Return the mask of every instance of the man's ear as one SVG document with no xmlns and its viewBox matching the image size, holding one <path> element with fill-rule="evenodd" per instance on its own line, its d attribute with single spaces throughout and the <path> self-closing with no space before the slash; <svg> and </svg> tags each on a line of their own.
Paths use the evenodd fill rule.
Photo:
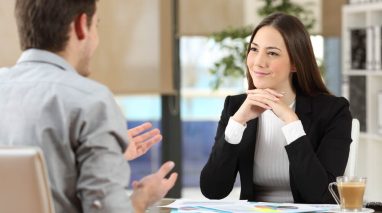
<svg viewBox="0 0 382 213">
<path fill-rule="evenodd" d="M 74 27 L 76 35 L 79 40 L 82 40 L 87 36 L 88 32 L 88 23 L 87 15 L 84 13 L 81 14 L 75 18 L 74 23 Z"/>
</svg>

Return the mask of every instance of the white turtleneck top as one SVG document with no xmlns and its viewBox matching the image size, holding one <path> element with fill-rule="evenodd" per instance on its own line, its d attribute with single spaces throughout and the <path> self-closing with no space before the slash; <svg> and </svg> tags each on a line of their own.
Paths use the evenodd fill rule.
<svg viewBox="0 0 382 213">
<path fill-rule="evenodd" d="M 290 187 L 289 172 L 289 160 L 284 146 L 286 146 L 305 134 L 302 124 L 300 120 L 285 125 L 285 123 L 281 120 L 270 110 L 266 110 L 259 117 L 255 152 L 254 157 L 253 181 L 255 185 L 255 193 L 256 201 L 279 202 L 294 202 Z M 225 131 L 225 138 L 228 143 L 235 144 L 240 143 L 244 131 L 246 127 L 230 118 Z M 295 110 L 295 101 L 289 106 Z"/>
</svg>

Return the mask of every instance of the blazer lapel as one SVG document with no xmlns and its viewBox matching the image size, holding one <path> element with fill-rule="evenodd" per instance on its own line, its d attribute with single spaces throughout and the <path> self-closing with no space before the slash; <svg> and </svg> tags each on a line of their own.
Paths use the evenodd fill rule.
<svg viewBox="0 0 382 213">
<path fill-rule="evenodd" d="M 240 146 L 239 168 L 241 183 L 242 181 L 242 185 L 247 187 L 242 187 L 241 198 L 252 200 L 254 196 L 253 191 L 253 175 L 254 157 L 257 135 L 258 123 L 258 119 L 253 119 L 247 123 L 247 127 L 244 132 L 242 140 Z"/>
<path fill-rule="evenodd" d="M 296 99 L 296 109 L 295 111 L 297 115 L 301 121 L 303 125 L 305 132 L 308 132 L 310 128 L 311 124 L 311 117 L 310 115 L 312 111 L 312 102 L 311 97 L 302 95 L 301 94 L 297 94 Z"/>
<path fill-rule="evenodd" d="M 246 148 L 248 148 L 252 150 L 254 150 L 255 146 L 255 142 L 257 138 L 258 122 L 258 118 L 251 120 L 247 123 L 247 127 L 245 131 L 246 131 L 243 135 L 243 142 L 247 143 L 246 146 Z"/>
</svg>

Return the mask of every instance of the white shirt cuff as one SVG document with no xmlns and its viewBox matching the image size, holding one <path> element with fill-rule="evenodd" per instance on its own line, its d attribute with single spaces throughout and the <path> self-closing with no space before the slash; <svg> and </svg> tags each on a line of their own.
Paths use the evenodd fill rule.
<svg viewBox="0 0 382 213">
<path fill-rule="evenodd" d="M 288 145 L 299 138 L 307 134 L 304 132 L 303 126 L 300 119 L 296 121 L 292 122 L 282 127 L 282 131 L 284 135 Z"/>
<path fill-rule="evenodd" d="M 246 129 L 247 125 L 242 125 L 241 123 L 237 122 L 236 122 L 231 116 L 226 127 L 225 132 L 225 139 L 228 143 L 233 144 L 239 144 L 242 138 L 244 130 Z"/>
</svg>

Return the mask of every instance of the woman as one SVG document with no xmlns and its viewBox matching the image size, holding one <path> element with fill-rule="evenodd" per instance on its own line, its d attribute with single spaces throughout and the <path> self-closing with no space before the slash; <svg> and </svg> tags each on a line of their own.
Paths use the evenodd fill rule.
<svg viewBox="0 0 382 213">
<path fill-rule="evenodd" d="M 276 13 L 267 17 L 257 26 L 252 34 L 247 54 L 247 76 L 249 87 L 247 94 L 228 96 L 225 101 L 214 144 L 208 161 L 201 173 L 200 185 L 203 195 L 211 199 L 221 199 L 225 197 L 231 192 L 238 172 L 240 173 L 241 187 L 240 199 L 256 201 L 309 203 L 335 203 L 328 190 L 328 184 L 335 181 L 335 177 L 343 175 L 347 162 L 351 140 L 351 123 L 352 119 L 347 99 L 332 96 L 322 81 L 312 48 L 309 35 L 300 21 L 295 17 L 281 13 Z"/>
</svg>

